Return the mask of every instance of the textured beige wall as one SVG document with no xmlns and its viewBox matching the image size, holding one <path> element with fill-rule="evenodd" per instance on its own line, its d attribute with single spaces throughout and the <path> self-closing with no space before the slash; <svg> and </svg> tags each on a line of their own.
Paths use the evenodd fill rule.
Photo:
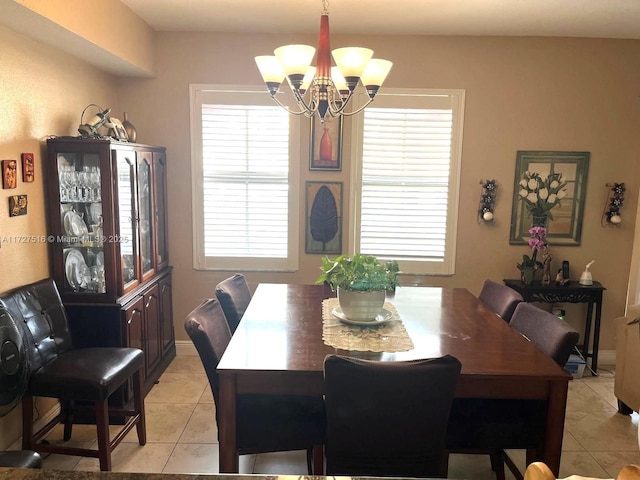
<svg viewBox="0 0 640 480">
<path fill-rule="evenodd" d="M 122 2 L 111 0 L 93 0 L 89 2 L 85 0 L 15 0 L 16 2 L 46 19 L 53 25 L 57 25 L 79 37 L 79 40 L 87 42 L 87 48 L 96 46 L 128 62 L 141 71 L 148 72 L 154 72 L 154 56 L 153 43 L 154 31 Z"/>
<path fill-rule="evenodd" d="M 0 293 L 49 276 L 48 245 L 42 242 L 24 242 L 25 236 L 41 236 L 47 234 L 44 193 L 47 175 L 45 163 L 45 140 L 48 135 L 75 135 L 82 110 L 89 103 L 116 106 L 116 91 L 113 78 L 54 49 L 0 26 L 0 158 L 20 160 L 21 153 L 32 152 L 35 156 L 35 183 L 23 183 L 21 165 L 19 169 L 18 189 L 0 191 L 0 261 Z M 5 417 L 0 418 L 0 450 L 5 449 L 21 435 L 21 411 L 18 407 Z M 8 218 L 8 198 L 13 194 L 28 194 L 28 215 Z M 38 402 L 39 413 L 45 413 L 52 407 L 52 402 Z"/>
<path fill-rule="evenodd" d="M 614 332 L 609 320 L 623 314 L 628 278 L 638 190 L 637 154 L 640 150 L 638 89 L 640 84 L 640 42 L 616 40 L 478 37 L 372 37 L 332 37 L 333 48 L 355 43 L 373 48 L 379 57 L 391 59 L 395 63 L 386 85 L 395 88 L 465 88 L 466 98 L 456 272 L 452 277 L 429 277 L 422 279 L 426 284 L 465 287 L 477 294 L 485 277 L 498 280 L 517 277 L 516 264 L 528 248 L 508 244 L 516 150 L 571 150 L 591 152 L 581 247 L 553 247 L 554 269 L 565 259 L 571 261 L 572 277 L 576 280 L 585 264 L 594 259 L 593 278 L 606 285 L 601 349 L 614 349 Z M 230 273 L 195 271 L 192 266 L 192 234 L 189 111 L 189 84 L 262 84 L 252 57 L 270 52 L 275 46 L 296 42 L 316 43 L 316 38 L 272 35 L 190 34 L 165 32 L 158 34 L 157 79 L 126 79 L 122 84 L 121 103 L 137 128 L 140 141 L 168 146 L 169 182 L 170 262 L 174 267 L 174 320 L 178 340 L 187 340 L 182 325 L 183 317 L 204 298 L 213 295 L 215 284 Z M 320 257 L 301 253 L 298 273 L 246 273 L 252 286 L 262 281 L 313 283 L 319 271 Z M 619 229 L 601 227 L 600 221 L 607 195 L 605 183 L 625 181 L 628 187 L 623 211 L 624 221 Z M 342 172 L 308 172 L 307 135 L 305 128 L 300 158 L 300 185 L 309 180 L 345 181 L 345 197 L 349 196 L 349 151 L 346 145 Z M 495 177 L 499 185 L 495 224 L 478 224 L 476 216 L 481 189 L 479 181 Z M 582 330 L 586 310 L 584 305 L 569 305 L 567 320 Z M 304 206 L 303 187 L 298 201 Z M 300 242 L 305 245 L 301 227 Z"/>
</svg>

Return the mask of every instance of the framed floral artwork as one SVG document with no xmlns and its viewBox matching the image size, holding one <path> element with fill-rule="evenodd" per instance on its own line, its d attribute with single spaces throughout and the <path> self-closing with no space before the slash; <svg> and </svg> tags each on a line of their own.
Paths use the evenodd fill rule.
<svg viewBox="0 0 640 480">
<path fill-rule="evenodd" d="M 336 117 L 327 116 L 322 123 L 316 114 L 310 120 L 311 129 L 310 138 L 310 170 L 319 170 L 340 171 L 342 167 L 341 156 L 342 132 L 342 116 Z"/>
<path fill-rule="evenodd" d="M 580 246 L 590 152 L 573 152 L 517 151 L 510 235 L 510 244 L 527 244 L 530 236 L 529 229 L 535 226 L 546 227 L 546 241 L 548 245 Z"/>
<path fill-rule="evenodd" d="M 334 255 L 342 253 L 342 182 L 306 182 L 306 213 L 305 252 L 312 254 Z"/>
</svg>

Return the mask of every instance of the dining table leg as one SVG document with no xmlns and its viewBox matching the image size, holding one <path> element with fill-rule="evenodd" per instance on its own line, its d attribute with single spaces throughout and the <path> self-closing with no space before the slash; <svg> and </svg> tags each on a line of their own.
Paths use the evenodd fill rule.
<svg viewBox="0 0 640 480">
<path fill-rule="evenodd" d="M 568 382 L 550 382 L 547 410 L 547 415 L 545 437 L 543 455 L 543 460 L 555 475 L 558 479 L 560 465 L 564 427 L 568 386 Z"/>
<path fill-rule="evenodd" d="M 236 416 L 236 375 L 230 374 L 219 374 L 219 382 L 220 404 L 215 406 L 220 409 L 217 416 L 218 420 L 219 440 L 219 473 L 238 473 L 237 435 Z"/>
</svg>

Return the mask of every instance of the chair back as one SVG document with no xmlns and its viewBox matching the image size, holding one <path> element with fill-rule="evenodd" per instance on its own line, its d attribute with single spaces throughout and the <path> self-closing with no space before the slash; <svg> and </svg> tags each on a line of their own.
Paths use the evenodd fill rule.
<svg viewBox="0 0 640 480">
<path fill-rule="evenodd" d="M 0 306 L 5 308 L 18 325 L 22 326 L 22 332 L 25 342 L 30 373 L 34 373 L 61 354 L 73 348 L 67 316 L 54 280 L 49 278 L 16 289 L 0 297 Z"/>
<path fill-rule="evenodd" d="M 565 321 L 561 320 L 554 315 L 528 303 L 522 302 L 516 308 L 510 322 L 510 326 L 515 329 L 533 343 L 542 351 L 549 356 L 561 366 L 565 365 L 579 338 L 579 333 L 572 328 Z"/>
<path fill-rule="evenodd" d="M 327 441 L 326 445 L 327 475 L 391 476 L 406 477 L 446 477 L 448 457 L 445 447 L 447 426 L 455 389 L 462 365 L 457 358 L 448 355 L 441 358 L 409 361 L 383 362 L 328 355 L 324 362 L 326 412 L 327 416 Z"/>
<path fill-rule="evenodd" d="M 219 378 L 217 372 L 217 366 L 231 339 L 231 334 L 227 322 L 220 304 L 216 299 L 208 299 L 201 304 L 188 314 L 184 322 L 184 327 L 197 350 L 207 375 L 216 405 L 219 397 Z M 218 408 L 216 408 L 216 421 L 218 417 Z"/>
<path fill-rule="evenodd" d="M 215 289 L 216 296 L 221 305 L 232 333 L 234 333 L 251 299 L 251 294 L 245 276 L 241 274 L 236 274 L 231 277 L 226 279 L 218 284 Z"/>
<path fill-rule="evenodd" d="M 487 278 L 484 282 L 482 289 L 478 298 L 487 306 L 505 321 L 509 322 L 517 305 L 524 301 L 522 295 L 511 288 L 505 285 L 497 283 Z"/>
</svg>

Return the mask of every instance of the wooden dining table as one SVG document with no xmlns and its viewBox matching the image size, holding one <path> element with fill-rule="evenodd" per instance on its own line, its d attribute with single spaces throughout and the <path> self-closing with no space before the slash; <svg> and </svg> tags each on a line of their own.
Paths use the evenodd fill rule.
<svg viewBox="0 0 640 480">
<path fill-rule="evenodd" d="M 559 472 L 568 384 L 572 377 L 551 359 L 513 329 L 467 290 L 462 288 L 418 287 L 398 287 L 394 295 L 387 297 L 397 311 L 413 344 L 413 349 L 401 352 L 365 352 L 338 350 L 325 344 L 322 338 L 323 326 L 322 301 L 335 295 L 326 285 L 259 284 L 253 297 L 218 366 L 220 399 L 218 420 L 219 436 L 219 465 L 221 473 L 238 473 L 238 458 L 236 444 L 236 395 L 249 393 L 319 395 L 324 394 L 323 361 L 328 354 L 338 354 L 382 361 L 396 361 L 452 355 L 460 360 L 462 367 L 456 390 L 456 399 L 541 400 L 545 407 L 541 428 L 544 433 L 535 450 L 539 458 L 527 457 L 528 461 L 543 460 L 557 476 Z"/>
</svg>

